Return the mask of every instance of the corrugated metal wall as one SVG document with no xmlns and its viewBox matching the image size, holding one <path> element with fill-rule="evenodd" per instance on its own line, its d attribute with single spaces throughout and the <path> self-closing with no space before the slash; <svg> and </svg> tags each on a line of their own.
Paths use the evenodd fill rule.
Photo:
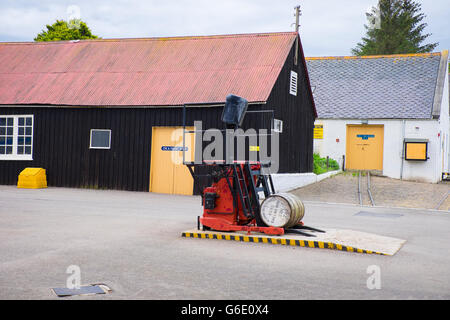
<svg viewBox="0 0 450 320">
<path fill-rule="evenodd" d="M 34 114 L 33 161 L 20 161 L 0 160 L 0 184 L 16 184 L 20 171 L 27 167 L 44 167 L 47 171 L 48 186 L 101 188 L 137 191 L 147 191 L 149 186 L 151 139 L 152 126 L 180 126 L 182 122 L 182 110 L 178 108 L 154 109 L 90 109 L 30 107 L 31 108 L 0 108 L 0 114 Z M 188 110 L 188 124 L 193 124 L 194 119 L 203 121 L 204 129 L 209 127 L 222 128 L 220 117 L 222 108 L 193 108 Z M 111 129 L 111 149 L 107 150 L 89 149 L 90 135 L 90 129 Z M 299 167 L 299 162 L 294 155 L 294 161 L 282 161 L 281 172 L 294 172 L 305 171 Z M 288 146 L 293 145 L 292 149 L 301 148 L 295 140 L 282 144 Z M 247 125 L 258 128 L 260 124 L 256 121 Z M 281 150 L 283 155 L 288 154 L 285 150 Z"/>
<path fill-rule="evenodd" d="M 299 55 L 298 65 L 294 64 L 295 45 L 294 45 L 277 80 L 266 106 L 275 110 L 275 118 L 283 120 L 283 132 L 280 136 L 280 173 L 304 173 L 313 171 L 313 129 L 315 118 L 315 113 L 306 73 L 306 62 L 301 58 L 302 54 Z M 297 96 L 290 95 L 289 92 L 291 70 L 298 73 Z"/>
<path fill-rule="evenodd" d="M 18 161 L 0 160 L 0 184 L 16 184 L 19 173 L 26 167 L 44 167 L 47 171 L 48 186 L 101 188 L 138 191 L 148 191 L 150 166 L 151 134 L 153 126 L 182 126 L 182 108 L 142 109 L 67 108 L 26 107 L 18 108 L 0 108 L 0 114 L 34 114 L 33 161 Z M 222 108 L 212 107 L 205 108 L 189 108 L 187 114 L 187 124 L 193 124 L 194 119 L 203 121 L 204 128 L 223 128 L 220 119 Z M 90 129 L 111 129 L 111 149 L 107 150 L 89 149 Z M 249 120 L 247 124 L 255 127 L 260 124 Z"/>
</svg>

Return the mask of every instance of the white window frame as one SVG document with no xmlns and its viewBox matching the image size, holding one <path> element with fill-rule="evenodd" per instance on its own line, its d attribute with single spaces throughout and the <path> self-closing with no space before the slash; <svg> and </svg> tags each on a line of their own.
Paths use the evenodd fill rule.
<svg viewBox="0 0 450 320">
<path fill-rule="evenodd" d="M 111 149 L 111 129 L 91 129 L 90 132 L 90 141 L 89 148 L 92 149 L 102 149 L 107 150 Z M 109 140 L 108 147 L 93 147 L 92 144 L 92 135 L 93 131 L 105 131 L 109 132 Z"/>
<path fill-rule="evenodd" d="M 14 118 L 13 127 L 13 143 L 12 147 L 13 153 L 11 154 L 0 154 L 0 160 L 11 160 L 9 161 L 19 160 L 28 161 L 33 160 L 33 156 L 34 130 L 34 115 L 30 114 L 25 115 L 17 115 L 0 115 L 0 117 Z M 32 122 L 31 127 L 32 127 L 31 136 L 31 154 L 18 154 L 17 152 L 18 148 L 17 139 L 19 135 L 18 132 L 19 127 L 18 118 L 22 117 L 27 118 L 31 118 Z M 26 123 L 25 126 L 26 128 Z"/>
<path fill-rule="evenodd" d="M 283 131 L 283 121 L 278 119 L 273 119 L 273 132 L 278 133 L 282 133 Z"/>
</svg>

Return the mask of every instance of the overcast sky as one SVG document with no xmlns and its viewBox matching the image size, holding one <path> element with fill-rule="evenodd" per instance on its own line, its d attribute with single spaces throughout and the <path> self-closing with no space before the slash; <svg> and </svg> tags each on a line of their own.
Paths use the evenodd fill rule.
<svg viewBox="0 0 450 320">
<path fill-rule="evenodd" d="M 365 33 L 364 26 L 366 22 L 365 13 L 369 7 L 377 4 L 377 0 L 200 0 L 73 0 L 69 1 L 61 0 L 1 0 L 0 5 L 0 41 L 31 41 L 47 24 L 51 24 L 57 19 L 67 19 L 79 12 L 81 19 L 87 23 L 93 33 L 103 38 L 122 38 L 197 35 L 291 31 L 294 29 L 294 7 L 300 3 L 302 10 L 300 33 L 306 56 L 350 55 L 352 49 Z M 422 5 L 422 11 L 426 14 L 427 32 L 433 34 L 426 42 L 439 42 L 440 46 L 434 50 L 439 51 L 450 48 L 450 9 L 449 0 L 418 0 Z"/>
</svg>

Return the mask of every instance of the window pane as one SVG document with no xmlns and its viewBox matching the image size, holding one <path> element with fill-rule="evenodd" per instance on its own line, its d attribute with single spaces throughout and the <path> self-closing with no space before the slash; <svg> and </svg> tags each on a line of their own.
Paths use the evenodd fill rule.
<svg viewBox="0 0 450 320">
<path fill-rule="evenodd" d="M 24 129 L 23 127 L 19 127 L 18 134 L 20 135 L 24 135 L 25 134 Z"/>
<path fill-rule="evenodd" d="M 6 128 L 4 127 L 0 127 L 0 135 L 5 135 L 6 133 Z"/>
<path fill-rule="evenodd" d="M 110 148 L 110 131 L 106 131 L 92 130 L 91 133 L 91 148 Z"/>
<path fill-rule="evenodd" d="M 4 137 L 0 137 L 0 145 L 5 145 L 6 143 L 6 138 Z"/>
<path fill-rule="evenodd" d="M 13 126 L 14 124 L 14 119 L 12 118 L 7 118 L 7 125 L 9 126 Z"/>
<path fill-rule="evenodd" d="M 13 127 L 7 127 L 7 135 L 13 135 Z"/>
<path fill-rule="evenodd" d="M 25 149 L 25 154 L 31 154 L 31 147 L 30 146 L 26 146 Z"/>
<path fill-rule="evenodd" d="M 26 135 L 32 135 L 32 127 L 26 127 Z"/>
<path fill-rule="evenodd" d="M 31 141 L 32 141 L 31 137 L 26 137 L 25 140 L 25 144 L 27 145 L 31 145 Z"/>
<path fill-rule="evenodd" d="M 18 125 L 20 126 L 24 126 L 25 120 L 25 118 L 21 117 L 18 119 Z"/>
<path fill-rule="evenodd" d="M 12 146 L 7 146 L 6 149 L 6 154 L 12 154 Z"/>
<path fill-rule="evenodd" d="M 5 146 L 0 146 L 0 154 L 5 154 L 6 148 Z"/>
<path fill-rule="evenodd" d="M 13 143 L 13 137 L 7 137 L 6 140 L 6 144 L 8 145 L 12 145 Z"/>
<path fill-rule="evenodd" d="M 31 117 L 27 117 L 26 120 L 26 124 L 27 126 L 31 126 L 32 124 L 32 118 Z"/>
<path fill-rule="evenodd" d="M 19 146 L 17 150 L 18 150 L 18 154 L 24 154 L 24 147 L 23 146 Z"/>
<path fill-rule="evenodd" d="M 17 141 L 18 145 L 23 145 L 25 141 L 24 137 L 18 137 Z"/>
<path fill-rule="evenodd" d="M 6 126 L 6 118 L 5 117 L 1 117 L 0 120 L 0 126 Z"/>
</svg>

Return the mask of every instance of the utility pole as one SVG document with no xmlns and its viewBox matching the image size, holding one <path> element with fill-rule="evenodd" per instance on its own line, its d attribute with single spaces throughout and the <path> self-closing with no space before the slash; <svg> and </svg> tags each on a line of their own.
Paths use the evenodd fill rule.
<svg viewBox="0 0 450 320">
<path fill-rule="evenodd" d="M 298 34 L 299 30 L 299 21 L 301 14 L 301 6 L 299 5 L 294 8 L 295 10 L 295 16 L 296 20 L 295 25 L 295 30 Z M 298 64 L 298 60 L 299 42 L 299 36 L 297 36 L 295 49 L 294 64 L 296 65 Z"/>
<path fill-rule="evenodd" d="M 301 14 L 301 6 L 299 5 L 294 8 L 295 10 L 295 15 L 296 19 L 295 26 L 295 31 L 298 32 L 299 30 L 299 21 Z"/>
</svg>

